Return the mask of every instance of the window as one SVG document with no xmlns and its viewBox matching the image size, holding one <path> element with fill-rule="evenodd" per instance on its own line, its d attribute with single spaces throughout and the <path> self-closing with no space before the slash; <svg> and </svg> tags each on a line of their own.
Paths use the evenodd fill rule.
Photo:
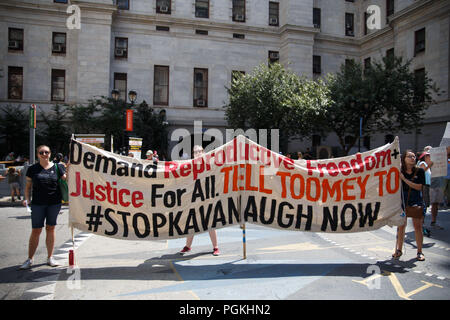
<svg viewBox="0 0 450 320">
<path fill-rule="evenodd" d="M 234 21 L 241 22 L 245 22 L 245 0 L 233 0 L 232 5 L 233 3 L 232 14 L 232 20 Z"/>
<path fill-rule="evenodd" d="M 415 46 L 414 55 L 416 55 L 421 52 L 424 52 L 425 50 L 425 28 L 423 28 L 415 32 Z"/>
<path fill-rule="evenodd" d="M 426 69 L 422 68 L 414 71 L 416 86 L 414 92 L 414 101 L 417 103 L 421 103 L 425 101 L 425 86 L 424 88 L 425 80 L 425 70 Z"/>
<path fill-rule="evenodd" d="M 9 28 L 8 43 L 8 50 L 15 51 L 23 51 L 24 45 L 24 33 L 23 29 L 11 28 Z"/>
<path fill-rule="evenodd" d="M 392 15 L 393 13 L 394 15 L 394 0 L 386 0 L 386 17 L 388 17 Z"/>
<path fill-rule="evenodd" d="M 385 65 L 388 70 L 393 68 L 394 64 L 394 60 L 395 56 L 394 52 L 394 48 L 389 48 L 391 49 L 386 50 L 386 54 Z"/>
<path fill-rule="evenodd" d="M 195 68 L 194 71 L 194 102 L 193 100 L 194 107 L 207 107 L 208 105 L 208 69 Z"/>
<path fill-rule="evenodd" d="M 394 50 L 394 48 L 391 48 L 387 50 L 386 53 L 386 57 L 389 59 L 393 59 L 395 55 Z"/>
<path fill-rule="evenodd" d="M 354 14 L 352 13 L 345 13 L 345 35 L 348 36 L 354 36 Z"/>
<path fill-rule="evenodd" d="M 196 0 L 195 3 L 195 17 L 204 18 L 209 18 L 209 0 Z"/>
<path fill-rule="evenodd" d="M 66 4 L 69 2 L 66 0 L 55 0 L 52 2 L 57 3 L 62 3 Z"/>
<path fill-rule="evenodd" d="M 320 28 L 321 24 L 321 9 L 319 8 L 313 8 L 313 24 L 315 28 Z"/>
<path fill-rule="evenodd" d="M 115 40 L 114 57 L 119 59 L 121 58 L 125 58 L 125 60 L 128 56 L 128 38 L 116 37 Z"/>
<path fill-rule="evenodd" d="M 371 59 L 369 56 L 368 58 L 364 59 L 364 72 L 370 68 L 371 64 Z"/>
<path fill-rule="evenodd" d="M 355 62 L 354 59 L 345 59 L 345 70 L 346 70 L 354 66 Z"/>
<path fill-rule="evenodd" d="M 208 31 L 206 30 L 204 30 L 196 29 L 196 34 L 203 35 L 208 35 Z"/>
<path fill-rule="evenodd" d="M 314 55 L 313 58 L 313 74 L 320 74 L 321 72 L 321 56 Z"/>
<path fill-rule="evenodd" d="M 129 10 L 129 0 L 116 0 L 116 3 L 118 7 L 118 9 L 125 10 Z"/>
<path fill-rule="evenodd" d="M 354 0 L 346 0 L 346 2 L 354 2 Z"/>
<path fill-rule="evenodd" d="M 244 34 L 234 33 L 233 34 L 233 38 L 241 39 L 245 39 L 245 35 Z"/>
<path fill-rule="evenodd" d="M 156 13 L 167 14 L 171 14 L 171 0 L 157 0 L 156 3 Z"/>
<path fill-rule="evenodd" d="M 51 100 L 54 101 L 64 101 L 65 99 L 65 70 L 52 69 L 51 82 Z"/>
<path fill-rule="evenodd" d="M 170 27 L 166 26 L 156 26 L 156 31 L 165 31 L 169 32 L 170 31 Z"/>
<path fill-rule="evenodd" d="M 316 134 L 312 136 L 312 147 L 316 147 L 321 145 L 321 136 Z"/>
<path fill-rule="evenodd" d="M 279 3 L 277 2 L 269 2 L 269 25 L 272 26 L 279 26 Z"/>
<path fill-rule="evenodd" d="M 125 73 L 114 73 L 114 89 L 116 89 L 119 91 L 120 95 L 119 98 L 125 101 L 127 100 L 127 74 Z"/>
<path fill-rule="evenodd" d="M 366 12 L 364 12 L 364 21 L 363 19 L 364 27 L 364 35 L 367 35 L 368 33 L 367 20 L 368 22 L 369 14 Z"/>
<path fill-rule="evenodd" d="M 8 67 L 8 99 L 17 99 L 21 100 L 23 96 L 22 94 L 23 90 L 23 68 L 21 67 Z"/>
<path fill-rule="evenodd" d="M 169 66 L 154 66 L 154 82 L 153 105 L 168 105 L 169 95 Z"/>
<path fill-rule="evenodd" d="M 55 54 L 65 54 L 66 52 L 66 33 L 61 33 L 53 32 L 52 37 L 52 53 Z"/>
<path fill-rule="evenodd" d="M 279 61 L 279 52 L 277 51 L 269 51 L 268 54 L 269 64 L 271 64 Z"/>
</svg>

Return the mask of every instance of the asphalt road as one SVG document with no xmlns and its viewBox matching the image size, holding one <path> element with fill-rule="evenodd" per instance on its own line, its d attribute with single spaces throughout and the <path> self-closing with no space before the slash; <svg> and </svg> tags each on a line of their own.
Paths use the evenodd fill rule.
<svg viewBox="0 0 450 320">
<path fill-rule="evenodd" d="M 76 268 L 68 268 L 68 250 L 72 247 L 70 230 L 67 226 L 67 209 L 58 217 L 56 255 L 63 267 L 51 268 L 45 265 L 46 257 L 44 233 L 35 260 L 37 265 L 29 271 L 19 271 L 18 267 L 26 258 L 31 219 L 23 207 L 8 208 L 2 207 L 0 211 L 0 297 L 7 300 L 53 299 L 60 300 L 88 299 L 99 300 L 254 300 L 316 300 L 320 299 L 355 300 L 450 300 L 450 210 L 442 210 L 439 214 L 439 221 L 446 229 L 433 231 L 431 237 L 424 239 L 424 253 L 427 261 L 419 262 L 415 259 L 416 252 L 413 229 L 408 224 L 404 252 L 400 260 L 391 260 L 395 239 L 395 230 L 387 227 L 371 232 L 344 234 L 289 232 L 246 224 L 247 241 L 246 250 L 247 257 L 243 260 L 242 231 L 238 226 L 219 229 L 218 236 L 221 255 L 217 257 L 211 255 L 211 244 L 207 233 L 195 237 L 192 251 L 182 257 L 178 252 L 184 245 L 184 239 L 165 241 L 125 241 L 76 232 Z M 427 214 L 426 224 L 431 220 Z"/>
</svg>

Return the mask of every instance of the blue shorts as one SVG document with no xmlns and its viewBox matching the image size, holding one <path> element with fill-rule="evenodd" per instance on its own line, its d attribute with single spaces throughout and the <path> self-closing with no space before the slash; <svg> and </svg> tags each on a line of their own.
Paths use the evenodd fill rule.
<svg viewBox="0 0 450 320">
<path fill-rule="evenodd" d="M 47 205 L 41 205 L 31 204 L 31 209 L 32 211 L 31 216 L 32 224 L 32 228 L 44 228 L 44 220 L 47 226 L 56 226 L 57 222 L 57 218 L 61 208 L 61 204 Z"/>
</svg>

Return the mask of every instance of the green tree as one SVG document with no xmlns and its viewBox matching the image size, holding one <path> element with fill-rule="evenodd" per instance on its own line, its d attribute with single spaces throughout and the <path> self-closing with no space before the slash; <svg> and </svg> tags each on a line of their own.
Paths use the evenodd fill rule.
<svg viewBox="0 0 450 320">
<path fill-rule="evenodd" d="M 97 122 L 95 119 L 95 113 L 99 110 L 95 100 L 89 100 L 87 105 L 80 104 L 68 106 L 70 123 L 71 128 L 71 132 L 75 134 L 80 134 L 97 133 Z"/>
<path fill-rule="evenodd" d="M 426 109 L 433 103 L 432 92 L 438 91 L 426 74 L 420 77 L 416 76 L 414 72 L 410 70 L 410 61 L 405 62 L 399 57 L 385 57 L 380 61 L 376 61 L 364 70 L 360 63 L 352 62 L 346 65 L 342 65 L 340 71 L 327 79 L 330 92 L 330 103 L 326 112 L 328 130 L 336 133 L 340 144 L 346 155 L 358 140 L 360 129 L 360 119 L 362 119 L 362 129 L 364 135 L 370 135 L 379 132 L 400 132 L 409 133 L 415 130 L 420 131 Z M 346 140 L 347 135 L 352 137 L 351 141 Z"/>
<path fill-rule="evenodd" d="M 52 111 L 47 113 L 41 110 L 42 117 L 44 126 L 40 126 L 39 130 L 39 134 L 36 138 L 36 146 L 43 144 L 48 145 L 52 151 L 52 156 L 59 152 L 67 155 L 69 150 L 68 148 L 70 140 L 71 134 L 70 130 L 68 126 L 68 116 L 67 107 L 56 104 L 52 106 Z"/>
<path fill-rule="evenodd" d="M 325 108 L 328 103 L 328 89 L 323 81 L 313 81 L 297 75 L 291 71 L 286 69 L 279 62 L 268 66 L 262 63 L 250 74 L 238 75 L 232 80 L 230 88 L 227 88 L 229 95 L 229 103 L 224 106 L 228 125 L 235 129 L 240 128 L 244 130 L 251 128 L 256 129 L 280 129 L 280 146 L 282 151 L 286 151 L 289 138 L 296 137 L 303 138 L 309 136 L 314 132 L 321 131 Z"/>
<path fill-rule="evenodd" d="M 3 160 L 6 155 L 10 152 L 14 152 L 16 156 L 21 155 L 28 155 L 29 151 L 29 118 L 28 111 L 26 108 L 19 105 L 7 105 L 2 107 L 1 106 L 0 117 L 0 141 L 1 159 Z"/>
<path fill-rule="evenodd" d="M 127 109 L 132 107 L 121 99 L 117 101 L 107 97 L 96 98 L 89 100 L 87 105 L 78 105 L 70 107 L 70 116 L 73 133 L 101 133 L 105 134 L 105 149 L 110 150 L 111 135 L 114 137 L 114 151 L 117 151 L 127 146 L 128 141 L 127 137 L 132 135 L 138 137 L 143 138 L 142 150 L 155 149 L 162 153 L 167 153 L 167 148 L 168 144 L 167 137 L 167 123 L 162 115 L 156 113 L 144 100 L 141 104 L 133 106 L 134 111 L 133 122 L 133 132 L 128 134 L 125 130 L 125 114 Z"/>
<path fill-rule="evenodd" d="M 168 134 L 167 130 L 168 124 L 165 120 L 163 113 L 157 113 L 144 101 L 136 107 L 136 112 L 134 124 L 134 132 L 137 137 L 143 138 L 142 150 L 145 151 L 149 149 L 153 150 L 157 150 L 159 154 L 164 155 L 167 160 L 168 158 L 167 152 L 168 144 Z"/>
</svg>

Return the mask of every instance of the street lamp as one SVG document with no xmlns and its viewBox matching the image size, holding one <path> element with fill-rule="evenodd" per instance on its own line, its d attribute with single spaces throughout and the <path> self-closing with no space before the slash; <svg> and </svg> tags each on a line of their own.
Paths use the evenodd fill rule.
<svg viewBox="0 0 450 320">
<path fill-rule="evenodd" d="M 120 96 L 120 94 L 119 90 L 115 89 L 114 88 L 111 92 L 112 99 L 115 101 L 119 101 L 118 100 Z"/>
<path fill-rule="evenodd" d="M 128 133 L 129 131 L 133 132 L 133 109 L 132 111 L 135 102 L 137 98 L 137 92 L 134 90 L 130 90 L 128 93 L 128 97 L 131 103 L 130 107 L 126 109 L 125 114 L 125 130 L 123 131 L 124 137 L 123 142 L 125 155 L 128 155 L 128 148 L 129 138 Z"/>
<path fill-rule="evenodd" d="M 133 107 L 135 100 L 136 102 L 137 96 L 137 95 L 136 91 L 132 90 L 130 90 L 128 94 L 129 98 L 129 99 L 131 102 L 131 103 Z"/>
</svg>

